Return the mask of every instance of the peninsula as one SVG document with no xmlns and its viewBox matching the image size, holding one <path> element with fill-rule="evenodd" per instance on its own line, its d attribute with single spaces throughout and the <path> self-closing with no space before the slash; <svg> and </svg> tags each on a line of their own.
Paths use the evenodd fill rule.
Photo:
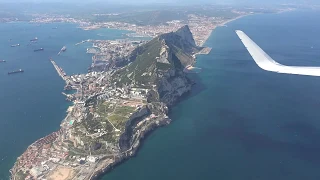
<svg viewBox="0 0 320 180">
<path fill-rule="evenodd" d="M 133 22 L 126 22 L 126 13 L 117 21 L 89 21 L 82 19 L 59 15 L 55 16 L 49 15 L 35 15 L 30 22 L 35 23 L 66 22 L 77 23 L 82 29 L 87 30 L 102 28 L 111 28 L 129 30 L 125 35 L 127 39 L 113 40 L 83 40 L 75 45 L 89 42 L 94 44 L 86 51 L 92 55 L 92 63 L 88 73 L 69 76 L 55 63 L 54 58 L 50 60 L 58 74 L 66 83 L 65 90 L 75 90 L 74 94 L 63 94 L 74 104 L 68 108 L 68 114 L 61 123 L 59 130 L 39 139 L 29 146 L 23 154 L 19 157 L 10 171 L 12 180 L 32 179 L 63 180 L 87 180 L 96 179 L 116 165 L 135 154 L 146 134 L 158 127 L 169 124 L 171 120 L 168 116 L 169 109 L 183 95 L 190 91 L 193 83 L 185 74 L 192 71 L 195 60 L 197 54 L 208 54 L 211 49 L 202 46 L 209 37 L 213 29 L 235 19 L 251 14 L 252 9 L 239 10 L 235 9 L 228 9 L 230 16 L 226 17 L 218 15 L 212 15 L 212 8 L 205 10 L 201 7 L 196 11 L 183 11 L 187 17 L 180 20 L 171 19 L 164 21 L 162 17 L 161 23 L 152 24 L 152 20 L 160 18 L 152 15 L 151 24 L 143 25 Z M 152 40 L 128 40 L 133 37 L 147 37 Z M 164 14 L 157 12 L 145 12 L 151 15 Z M 95 14 L 99 19 L 103 14 Z M 226 12 L 224 8 L 218 12 Z M 107 16 L 119 16 L 112 14 Z"/>
<path fill-rule="evenodd" d="M 69 95 L 74 105 L 69 107 L 67 117 L 62 121 L 60 130 L 52 133 L 36 141 L 28 147 L 26 151 L 19 157 L 11 170 L 11 179 L 18 180 L 23 179 L 72 180 L 70 179 L 84 180 L 95 179 L 117 164 L 135 154 L 142 140 L 147 133 L 160 126 L 169 124 L 171 120 L 168 116 L 168 110 L 181 96 L 191 90 L 193 82 L 186 76 L 184 69 L 194 63 L 196 53 L 202 52 L 203 48 L 196 45 L 189 27 L 186 25 L 173 32 L 162 34 L 149 41 L 138 46 L 122 61 L 121 65 L 114 64 L 103 71 L 98 72 L 94 71 L 89 73 L 75 76 L 67 76 L 60 67 L 56 65 L 52 58 L 51 61 L 61 77 L 66 81 L 67 87 L 78 90 L 75 94 Z"/>
</svg>

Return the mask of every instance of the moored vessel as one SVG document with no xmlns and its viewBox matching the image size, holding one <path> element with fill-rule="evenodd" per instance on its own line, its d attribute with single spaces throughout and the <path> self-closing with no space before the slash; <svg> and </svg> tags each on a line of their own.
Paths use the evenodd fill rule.
<svg viewBox="0 0 320 180">
<path fill-rule="evenodd" d="M 11 45 L 11 47 L 16 47 L 21 45 L 19 44 L 13 44 L 15 45 Z"/>
<path fill-rule="evenodd" d="M 41 48 L 39 49 L 35 49 L 34 52 L 41 51 L 45 50 L 43 49 L 45 48 Z"/>
<path fill-rule="evenodd" d="M 36 36 L 35 38 L 30 40 L 32 42 L 34 42 L 38 40 L 38 38 Z"/>
<path fill-rule="evenodd" d="M 21 73 L 25 71 L 21 69 L 17 70 L 9 72 L 8 71 L 8 75 L 17 73 Z"/>
</svg>

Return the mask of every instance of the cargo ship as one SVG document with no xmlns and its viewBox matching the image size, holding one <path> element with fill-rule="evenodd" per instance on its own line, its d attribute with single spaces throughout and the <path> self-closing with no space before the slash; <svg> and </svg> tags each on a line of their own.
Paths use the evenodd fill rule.
<svg viewBox="0 0 320 180">
<path fill-rule="evenodd" d="M 38 38 L 36 36 L 35 38 L 30 40 L 32 42 L 34 42 L 38 40 Z"/>
<path fill-rule="evenodd" d="M 18 70 L 9 72 L 8 71 L 8 75 L 17 73 L 21 73 L 25 71 L 21 69 Z"/>
<path fill-rule="evenodd" d="M 2 62 L 6 62 L 6 60 L 0 60 L 0 64 Z"/>
<path fill-rule="evenodd" d="M 34 52 L 41 51 L 45 50 L 42 48 L 39 49 L 35 49 Z"/>
<path fill-rule="evenodd" d="M 59 51 L 58 55 L 59 55 L 63 52 L 65 52 L 67 48 L 65 47 L 67 46 L 63 46 L 61 50 Z"/>
<path fill-rule="evenodd" d="M 21 45 L 19 44 L 13 44 L 15 45 L 11 45 L 11 47 L 16 47 Z"/>
</svg>

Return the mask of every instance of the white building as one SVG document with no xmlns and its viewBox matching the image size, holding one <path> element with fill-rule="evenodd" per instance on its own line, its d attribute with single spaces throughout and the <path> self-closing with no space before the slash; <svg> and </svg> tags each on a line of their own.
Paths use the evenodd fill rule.
<svg viewBox="0 0 320 180">
<path fill-rule="evenodd" d="M 93 156 L 89 156 L 88 159 L 89 162 L 95 163 L 98 159 L 98 158 Z"/>
</svg>

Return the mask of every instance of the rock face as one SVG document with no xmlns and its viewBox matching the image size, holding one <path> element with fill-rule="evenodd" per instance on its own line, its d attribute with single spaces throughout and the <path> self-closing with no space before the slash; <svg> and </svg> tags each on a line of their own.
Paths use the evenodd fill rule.
<svg viewBox="0 0 320 180">
<path fill-rule="evenodd" d="M 165 86 L 162 89 L 168 90 L 168 83 L 174 83 L 172 88 L 176 87 L 181 89 L 183 82 L 187 83 L 189 82 L 184 75 L 183 70 L 185 67 L 194 63 L 194 54 L 198 52 L 201 49 L 195 45 L 195 42 L 188 26 L 184 26 L 178 30 L 179 31 L 163 34 L 155 38 L 144 45 L 135 49 L 131 55 L 133 59 L 131 64 L 114 74 L 114 78 L 118 85 L 125 84 L 133 84 L 134 86 L 145 87 L 149 89 L 153 86 Z M 175 80 L 174 76 L 175 76 L 180 76 Z M 171 78 L 167 80 L 163 80 L 163 78 Z M 183 92 L 180 90 L 176 92 Z"/>
<path fill-rule="evenodd" d="M 121 150 L 121 151 L 125 151 L 129 149 L 130 145 L 131 135 L 132 137 L 132 131 L 134 127 L 135 122 L 140 120 L 145 116 L 150 114 L 150 111 L 147 106 L 145 106 L 138 111 L 131 115 L 129 120 L 126 123 L 125 131 L 120 137 L 119 142 L 119 146 Z"/>
<path fill-rule="evenodd" d="M 191 90 L 192 83 L 188 78 L 184 72 L 185 67 L 194 63 L 194 59 L 193 55 L 201 49 L 195 45 L 195 42 L 188 26 L 184 26 L 177 31 L 160 35 L 142 46 L 133 51 L 130 57 L 132 61 L 129 65 L 116 72 L 113 76 L 114 83 L 118 86 L 130 85 L 130 86 L 148 89 L 147 100 L 149 105 L 143 108 L 135 114 L 133 114 L 126 124 L 125 132 L 120 136 L 119 145 L 122 152 L 129 150 L 133 147 L 132 142 L 136 138 L 134 134 L 139 134 L 135 128 L 137 124 L 144 120 L 141 120 L 151 114 L 158 116 L 160 119 L 151 122 L 145 131 L 148 131 L 162 124 L 166 124 L 168 121 L 166 120 L 168 111 L 168 106 L 172 105 L 184 94 Z"/>
<path fill-rule="evenodd" d="M 160 101 L 165 103 L 170 106 L 174 104 L 182 95 L 191 90 L 191 84 L 192 84 L 188 78 L 180 71 L 174 73 L 170 73 L 164 78 L 163 78 L 159 81 L 159 85 L 158 90 Z"/>
<path fill-rule="evenodd" d="M 192 34 L 188 26 L 189 25 L 185 25 L 175 32 L 175 33 L 181 37 L 182 37 L 182 40 L 187 42 L 192 46 L 196 47 L 196 45 Z"/>
</svg>

